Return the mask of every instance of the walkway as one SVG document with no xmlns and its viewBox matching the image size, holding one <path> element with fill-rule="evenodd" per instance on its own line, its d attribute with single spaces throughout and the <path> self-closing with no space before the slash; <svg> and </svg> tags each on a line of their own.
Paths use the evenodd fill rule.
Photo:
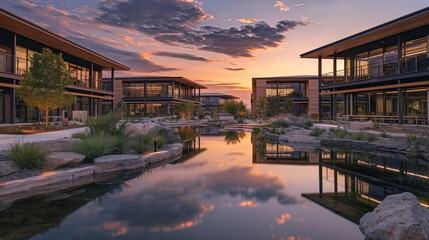
<svg viewBox="0 0 429 240">
<path fill-rule="evenodd" d="M 15 141 L 28 142 L 33 142 L 46 141 L 59 139 L 69 137 L 74 133 L 79 132 L 85 131 L 87 128 L 83 127 L 84 128 L 77 128 L 50 132 L 34 134 L 26 135 L 18 135 L 4 134 L 0 134 L 0 151 L 8 149 L 11 143 L 14 143 Z"/>
</svg>

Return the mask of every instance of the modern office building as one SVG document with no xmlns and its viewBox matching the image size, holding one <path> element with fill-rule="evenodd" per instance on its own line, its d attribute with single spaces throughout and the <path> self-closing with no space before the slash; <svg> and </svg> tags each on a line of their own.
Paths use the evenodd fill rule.
<svg viewBox="0 0 429 240">
<path fill-rule="evenodd" d="M 206 87 L 198 83 L 182 77 L 151 77 L 139 76 L 137 77 L 125 77 L 115 78 L 114 85 L 114 94 L 115 102 L 123 100 L 122 101 L 127 105 L 130 116 L 161 116 L 176 115 L 175 105 L 185 102 L 191 102 L 197 106 L 201 105 L 201 89 L 206 89 Z"/>
<path fill-rule="evenodd" d="M 420 10 L 372 28 L 302 54 L 301 57 L 318 59 L 318 67 L 319 89 L 321 95 L 326 97 L 330 100 L 325 104 L 320 102 L 319 111 L 329 112 L 329 118 L 333 119 L 339 114 L 347 116 L 351 120 L 364 120 L 369 119 L 383 122 L 398 123 L 419 123 L 428 124 L 428 104 L 429 70 L 428 45 L 429 37 L 429 7 Z M 323 74 L 323 62 L 327 59 L 332 60 L 332 73 Z"/>
<path fill-rule="evenodd" d="M 113 102 L 113 79 L 115 70 L 129 70 L 129 68 L 51 32 L 38 26 L 33 23 L 0 8 L 0 123 L 12 123 L 35 122 L 40 120 L 39 111 L 35 108 L 27 106 L 21 99 L 15 95 L 15 90 L 18 86 L 23 74 L 29 69 L 31 63 L 29 60 L 33 53 L 39 52 L 46 47 L 51 49 L 57 53 L 61 53 L 63 58 L 66 62 L 71 76 L 74 80 L 74 84 L 66 88 L 70 93 L 75 96 L 75 102 L 70 106 L 57 110 L 55 115 L 61 115 L 65 110 L 71 119 L 73 110 L 87 111 L 88 115 L 95 116 L 111 110 Z M 111 78 L 102 79 L 102 71 L 111 70 Z"/>
<path fill-rule="evenodd" d="M 316 76 L 288 76 L 286 77 L 275 77 L 253 78 L 252 81 L 251 108 L 251 114 L 256 114 L 257 101 L 262 97 L 278 96 L 285 97 L 289 97 L 293 99 L 293 115 L 306 115 L 314 118 L 318 118 L 319 111 L 318 77 Z"/>
<path fill-rule="evenodd" d="M 206 113 L 213 113 L 220 114 L 224 113 L 223 103 L 230 100 L 235 100 L 240 99 L 237 97 L 232 95 L 220 93 L 204 93 L 202 94 L 201 95 L 201 102 L 203 110 Z"/>
</svg>

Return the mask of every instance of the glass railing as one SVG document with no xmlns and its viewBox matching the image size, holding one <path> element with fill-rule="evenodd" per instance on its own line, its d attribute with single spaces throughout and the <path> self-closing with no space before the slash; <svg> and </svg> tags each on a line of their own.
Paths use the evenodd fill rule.
<svg viewBox="0 0 429 240">
<path fill-rule="evenodd" d="M 9 73 L 18 75 L 22 75 L 26 72 L 29 67 L 30 62 L 26 59 L 13 56 L 8 54 L 0 53 L 0 72 L 5 73 Z"/>
<path fill-rule="evenodd" d="M 373 79 L 400 74 L 407 73 L 425 71 L 429 71 L 429 57 L 424 55 L 402 58 L 399 60 L 391 60 L 387 62 L 384 61 L 358 66 L 354 68 L 354 74 L 353 78 L 351 77 L 352 69 L 340 70 L 336 71 L 336 76 L 334 80 L 334 72 L 327 73 L 322 76 L 322 86 L 326 86 L 334 84 L 338 84 L 355 81 Z M 399 71 L 398 62 L 401 67 L 401 71 Z"/>
</svg>

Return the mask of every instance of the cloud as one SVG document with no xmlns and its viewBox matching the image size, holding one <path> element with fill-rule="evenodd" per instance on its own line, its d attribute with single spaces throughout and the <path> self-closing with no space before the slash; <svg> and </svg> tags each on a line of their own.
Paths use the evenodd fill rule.
<svg viewBox="0 0 429 240">
<path fill-rule="evenodd" d="M 300 4 L 296 4 L 295 7 L 301 7 L 305 5 L 304 3 L 298 3 Z"/>
<path fill-rule="evenodd" d="M 202 7 L 202 3 L 197 0 L 149 0 L 141 1 L 137 0 L 121 1 L 113 1 L 107 0 L 99 4 L 99 10 L 100 14 L 95 18 L 99 21 L 105 24 L 136 30 L 144 34 L 151 36 L 156 40 L 167 45 L 178 46 L 190 46 L 202 50 L 225 54 L 235 58 L 244 57 L 253 57 L 252 51 L 278 47 L 281 42 L 285 39 L 284 33 L 298 26 L 303 26 L 307 24 L 301 21 L 285 20 L 278 22 L 275 26 L 271 26 L 263 21 L 256 21 L 252 24 L 239 27 L 223 28 L 201 25 L 206 21 L 213 17 L 206 13 Z"/>
<path fill-rule="evenodd" d="M 247 19 L 243 18 L 239 18 L 238 20 L 237 18 L 237 21 L 245 24 L 252 24 L 257 22 L 258 20 L 255 18 L 251 18 Z"/>
<path fill-rule="evenodd" d="M 290 10 L 290 7 L 286 5 L 286 4 L 281 1 L 276 1 L 275 5 L 274 6 L 275 8 L 279 8 L 281 11 L 286 12 Z"/>
<path fill-rule="evenodd" d="M 245 69 L 243 68 L 225 68 L 226 70 L 233 71 L 245 71 Z"/>
<path fill-rule="evenodd" d="M 162 51 L 158 52 L 154 52 L 150 54 L 163 57 L 168 57 L 182 59 L 193 61 L 210 62 L 210 60 L 205 58 L 190 54 L 183 53 L 165 52 Z"/>
</svg>

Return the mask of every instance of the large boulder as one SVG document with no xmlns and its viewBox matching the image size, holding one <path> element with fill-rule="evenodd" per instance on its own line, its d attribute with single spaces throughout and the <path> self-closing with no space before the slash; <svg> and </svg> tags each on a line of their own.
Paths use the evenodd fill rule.
<svg viewBox="0 0 429 240">
<path fill-rule="evenodd" d="M 71 138 L 63 138 L 61 139 L 60 139 L 45 141 L 38 142 L 38 145 L 40 145 L 42 149 L 43 149 L 50 152 L 54 152 L 69 151 L 74 146 L 82 141 L 81 139 Z"/>
<path fill-rule="evenodd" d="M 161 129 L 161 127 L 159 124 L 152 122 L 147 122 L 145 123 L 132 123 L 127 125 L 126 130 L 127 131 L 133 135 L 143 133 L 141 134 L 146 134 L 150 133 L 155 132 Z"/>
<path fill-rule="evenodd" d="M 141 156 L 137 155 L 109 155 L 103 156 L 95 159 L 93 164 L 97 167 L 96 174 L 118 172 L 134 170 L 145 167 L 146 163 L 143 161 Z"/>
<path fill-rule="evenodd" d="M 21 170 L 20 168 L 15 162 L 11 161 L 0 161 L 0 177 L 12 174 L 20 171 Z"/>
<path fill-rule="evenodd" d="M 80 164 L 84 161 L 85 157 L 84 155 L 72 152 L 53 152 L 48 154 L 45 158 L 45 162 L 44 167 L 46 169 L 56 169 L 64 167 L 71 167 L 76 166 Z"/>
<path fill-rule="evenodd" d="M 359 122 L 353 121 L 355 122 L 351 122 L 350 125 L 349 129 L 352 130 L 360 130 L 371 129 L 375 126 L 373 121 Z"/>
<path fill-rule="evenodd" d="M 429 209 L 421 205 L 420 204 L 416 196 L 410 193 L 403 193 L 401 194 L 388 196 L 380 203 L 374 211 L 366 214 L 360 219 L 360 229 L 367 239 L 376 240 L 404 240 L 408 239 L 419 240 L 425 240 L 429 239 Z"/>
</svg>

